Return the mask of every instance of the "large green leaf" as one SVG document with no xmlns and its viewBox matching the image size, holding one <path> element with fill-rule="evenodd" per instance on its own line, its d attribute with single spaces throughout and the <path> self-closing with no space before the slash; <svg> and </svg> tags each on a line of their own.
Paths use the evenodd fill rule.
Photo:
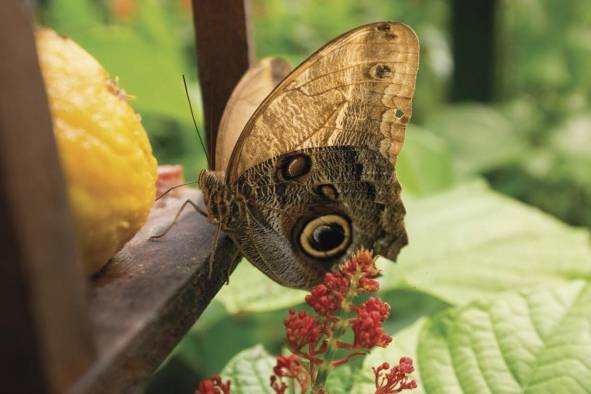
<svg viewBox="0 0 591 394">
<path fill-rule="evenodd" d="M 352 392 L 356 394 L 370 392 L 374 386 L 371 367 L 386 361 L 393 365 L 403 356 L 412 357 L 417 371 L 414 375 L 419 387 L 412 393 L 531 393 L 588 393 L 591 389 L 591 286 L 588 282 L 575 281 L 567 284 L 549 289 L 539 289 L 505 295 L 488 301 L 478 301 L 440 313 L 433 318 L 420 320 L 411 326 L 394 335 L 394 341 L 388 348 L 376 348 L 365 358 L 362 370 L 357 374 Z"/>
<path fill-rule="evenodd" d="M 331 394 L 347 394 L 351 393 L 353 383 L 354 373 L 354 368 L 348 364 L 344 364 L 332 370 L 328 376 L 325 388 Z"/>
<path fill-rule="evenodd" d="M 537 210 L 492 191 L 484 183 L 477 182 L 459 187 L 446 193 L 408 203 L 407 226 L 410 243 L 401 253 L 397 264 L 384 265 L 383 289 L 410 288 L 419 290 L 456 305 L 463 304 L 475 298 L 496 296 L 501 292 L 565 282 L 575 278 L 591 276 L 591 252 L 587 231 L 572 228 Z"/>
<path fill-rule="evenodd" d="M 426 127 L 449 144 L 451 152 L 455 160 L 455 169 L 459 175 L 468 175 L 477 173 L 510 163 L 519 161 L 522 155 L 526 153 L 526 147 L 523 138 L 512 124 L 508 118 L 493 108 L 478 104 L 462 104 L 448 107 L 429 118 Z"/>
<path fill-rule="evenodd" d="M 215 299 L 223 303 L 229 313 L 252 312 L 259 312 L 284 308 L 304 302 L 305 291 L 291 289 L 280 286 L 265 276 L 245 259 L 243 259 L 238 266 L 232 275 L 229 285 L 223 288 Z"/>
<path fill-rule="evenodd" d="M 418 363 L 424 389 L 428 393 L 531 393 L 565 393 L 574 394 L 591 392 L 591 285 L 585 282 L 578 281 L 552 290 L 543 289 L 518 295 L 513 295 L 486 302 L 477 302 L 440 314 L 426 323 L 419 337 L 418 348 Z"/>
<path fill-rule="evenodd" d="M 550 170 L 556 173 L 555 177 L 559 179 L 568 179 L 570 178 L 576 182 L 585 186 L 587 190 L 591 190 L 591 173 L 589 169 L 591 165 L 591 112 L 586 112 L 569 117 L 552 132 L 552 136 L 550 142 L 553 149 L 559 158 Z"/>
<path fill-rule="evenodd" d="M 270 378 L 273 373 L 272 370 L 275 364 L 275 358 L 267 353 L 262 346 L 258 345 L 254 347 L 243 351 L 236 355 L 228 364 L 220 374 L 224 381 L 231 378 L 231 388 L 233 394 L 274 393 L 270 386 Z"/>
<path fill-rule="evenodd" d="M 439 137 L 427 130 L 419 127 L 410 125 L 406 134 L 404 148 L 397 160 L 397 174 L 405 194 L 409 194 L 417 196 L 430 194 L 450 187 L 454 182 L 454 174 L 452 161 L 446 145 Z"/>
</svg>

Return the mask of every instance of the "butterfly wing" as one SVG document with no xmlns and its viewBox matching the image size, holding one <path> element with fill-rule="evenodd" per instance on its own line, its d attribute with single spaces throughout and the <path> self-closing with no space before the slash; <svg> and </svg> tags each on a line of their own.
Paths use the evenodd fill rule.
<svg viewBox="0 0 591 394">
<path fill-rule="evenodd" d="M 415 33 L 407 26 L 399 23 L 382 22 L 362 26 L 332 41 L 309 58 L 290 74 L 263 102 L 250 119 L 241 135 L 231 156 L 226 174 L 228 181 L 233 182 L 248 168 L 280 154 L 304 148 L 320 146 L 361 145 L 377 150 L 393 164 L 402 145 L 406 126 L 411 117 L 411 102 L 414 91 L 419 58 L 419 44 Z"/>
<path fill-rule="evenodd" d="M 246 72 L 235 87 L 228 101 L 221 119 L 216 143 L 215 166 L 216 171 L 225 171 L 235 145 L 248 120 L 268 94 L 288 75 L 292 68 L 287 62 L 279 58 L 266 58 L 261 60 Z"/>
<path fill-rule="evenodd" d="M 410 118 L 419 54 L 418 39 L 410 28 L 399 23 L 381 22 L 360 27 L 338 38 L 319 50 L 283 80 L 259 106 L 247 123 L 234 148 L 226 172 L 226 182 L 239 196 L 241 214 L 232 235 L 244 255 L 256 266 L 277 282 L 292 287 L 307 288 L 319 282 L 324 274 L 357 249 L 365 247 L 394 260 L 407 241 L 403 223 L 404 209 L 400 197 L 400 188 L 394 172 L 396 157 L 402 145 L 406 126 Z"/>
</svg>

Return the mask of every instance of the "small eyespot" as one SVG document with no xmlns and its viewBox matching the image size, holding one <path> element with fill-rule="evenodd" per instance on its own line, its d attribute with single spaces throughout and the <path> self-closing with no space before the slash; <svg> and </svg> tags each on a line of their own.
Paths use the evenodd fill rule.
<svg viewBox="0 0 591 394">
<path fill-rule="evenodd" d="M 278 166 L 278 174 L 281 179 L 288 180 L 294 179 L 306 175 L 310 171 L 311 167 L 311 160 L 309 156 L 299 153 L 301 154 L 296 154 L 282 158 Z"/>
<path fill-rule="evenodd" d="M 304 227 L 300 234 L 299 239 L 300 246 L 304 252 L 313 257 L 318 258 L 331 258 L 336 257 L 344 253 L 351 243 L 351 227 L 349 221 L 342 216 L 335 214 L 327 214 L 329 215 L 320 216 L 308 222 Z"/>
<path fill-rule="evenodd" d="M 397 109 L 395 113 L 396 118 L 400 118 L 399 119 L 403 117 L 404 116 L 404 112 L 402 110 L 398 109 Z"/>
<path fill-rule="evenodd" d="M 388 40 L 393 40 L 397 38 L 398 36 L 390 30 L 392 30 L 391 25 L 386 23 L 384 23 L 377 26 L 377 30 L 384 33 L 384 37 Z"/>
<path fill-rule="evenodd" d="M 329 200 L 335 201 L 338 200 L 338 192 L 334 186 L 330 184 L 319 184 L 321 185 L 316 185 L 313 190 L 318 195 Z"/>
<path fill-rule="evenodd" d="M 369 70 L 369 75 L 371 78 L 380 80 L 385 79 L 392 77 L 392 71 L 391 67 L 385 64 L 374 64 Z"/>
</svg>

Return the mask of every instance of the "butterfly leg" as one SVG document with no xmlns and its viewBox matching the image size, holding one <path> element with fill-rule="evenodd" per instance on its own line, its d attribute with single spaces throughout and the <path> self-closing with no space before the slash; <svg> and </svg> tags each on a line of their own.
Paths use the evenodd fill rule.
<svg viewBox="0 0 591 394">
<path fill-rule="evenodd" d="M 206 212 L 199 207 L 192 201 L 188 199 L 188 200 L 185 201 L 177 212 L 173 220 L 169 226 L 161 233 L 160 234 L 151 236 L 150 239 L 157 239 L 162 237 L 165 236 L 176 223 L 182 212 L 185 208 L 187 205 L 191 205 L 197 212 L 207 217 L 208 216 Z"/>
<path fill-rule="evenodd" d="M 222 225 L 220 223 L 217 228 L 215 233 L 214 240 L 210 249 L 210 252 L 208 258 L 208 280 L 211 279 L 212 272 L 215 255 L 215 253 L 217 249 L 218 242 L 220 235 Z"/>
</svg>

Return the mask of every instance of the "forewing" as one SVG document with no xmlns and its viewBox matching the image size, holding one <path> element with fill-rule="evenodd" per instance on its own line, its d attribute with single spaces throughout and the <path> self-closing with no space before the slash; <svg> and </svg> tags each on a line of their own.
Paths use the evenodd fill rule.
<svg viewBox="0 0 591 394">
<path fill-rule="evenodd" d="M 399 23 L 381 22 L 363 26 L 341 36 L 318 51 L 291 73 L 261 104 L 248 122 L 239 138 L 231 157 L 226 175 L 231 184 L 247 169 L 278 155 L 300 149 L 324 146 L 362 145 L 377 151 L 393 164 L 404 140 L 405 129 L 411 115 L 411 102 L 414 91 L 419 58 L 419 44 L 415 33 L 407 26 Z"/>
</svg>

